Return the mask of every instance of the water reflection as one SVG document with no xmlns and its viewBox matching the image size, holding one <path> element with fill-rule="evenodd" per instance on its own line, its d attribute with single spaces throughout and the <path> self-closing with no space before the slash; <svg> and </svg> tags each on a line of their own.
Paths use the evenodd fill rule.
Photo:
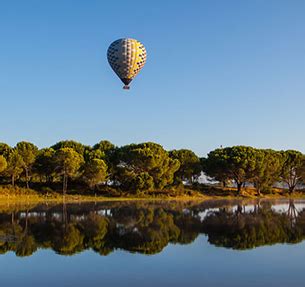
<svg viewBox="0 0 305 287">
<path fill-rule="evenodd" d="M 161 252 L 169 243 L 188 244 L 194 241 L 200 233 L 207 236 L 208 242 L 216 246 L 237 249 L 248 249 L 260 246 L 281 243 L 297 243 L 303 240 L 305 236 L 305 205 L 302 201 L 276 202 L 265 201 L 243 202 L 214 201 L 201 203 L 181 203 L 169 202 L 165 203 L 133 202 L 124 202 L 72 205 L 66 205 L 26 207 L 19 210 L 5 210 L 0 215 L 0 252 L 3 254 L 11 250 L 18 256 L 29 256 L 39 249 L 51 249 L 61 255 L 72 255 L 90 248 L 101 255 L 107 255 L 117 249 L 146 254 L 153 254 Z"/>
</svg>

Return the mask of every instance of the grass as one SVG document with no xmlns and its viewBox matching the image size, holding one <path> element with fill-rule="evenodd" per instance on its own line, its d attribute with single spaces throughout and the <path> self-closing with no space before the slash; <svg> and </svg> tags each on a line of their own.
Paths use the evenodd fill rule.
<svg viewBox="0 0 305 287">
<path fill-rule="evenodd" d="M 64 202 L 69 203 L 92 202 L 115 201 L 153 200 L 160 201 L 168 201 L 172 200 L 179 201 L 203 201 L 217 199 L 255 199 L 259 198 L 263 199 L 273 199 L 294 198 L 305 199 L 305 193 L 302 191 L 296 192 L 290 195 L 283 189 L 273 189 L 269 194 L 263 194 L 259 197 L 256 194 L 256 190 L 250 187 L 244 188 L 240 195 L 237 194 L 236 189 L 232 188 L 220 188 L 208 186 L 199 186 L 191 189 L 186 187 L 180 187 L 158 191 L 135 194 L 125 193 L 121 192 L 119 193 L 99 195 L 92 194 L 77 193 L 77 191 L 72 191 L 64 196 L 59 192 L 55 192 L 50 189 L 46 188 L 41 192 L 32 189 L 28 189 L 20 187 L 13 187 L 9 185 L 5 186 L 0 186 L 0 204 L 20 204 L 24 203 L 28 204 L 47 203 L 59 203 Z"/>
</svg>

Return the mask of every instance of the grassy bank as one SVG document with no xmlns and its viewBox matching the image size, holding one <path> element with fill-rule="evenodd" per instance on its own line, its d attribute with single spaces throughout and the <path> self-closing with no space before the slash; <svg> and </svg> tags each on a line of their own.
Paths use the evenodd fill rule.
<svg viewBox="0 0 305 287">
<path fill-rule="evenodd" d="M 64 201 L 67 203 L 114 201 L 149 200 L 168 200 L 191 201 L 201 201 L 217 199 L 255 199 L 259 198 L 264 199 L 275 199 L 296 198 L 305 199 L 305 193 L 301 191 L 289 194 L 284 189 L 273 189 L 270 193 L 257 196 L 255 189 L 251 188 L 244 188 L 241 194 L 237 194 L 236 189 L 232 188 L 201 187 L 196 189 L 182 188 L 170 189 L 162 191 L 158 191 L 135 194 L 120 192 L 121 193 L 103 194 L 96 194 L 92 192 L 84 193 L 80 193 L 74 190 L 63 196 L 62 193 L 47 189 L 42 192 L 32 189 L 28 189 L 20 187 L 4 186 L 0 186 L 0 203 L 60 203 Z"/>
<path fill-rule="evenodd" d="M 12 203 L 16 202 L 25 203 L 49 203 L 47 202 L 59 203 L 64 201 L 68 203 L 88 202 L 115 201 L 148 200 L 204 200 L 208 198 L 208 196 L 206 196 L 197 191 L 186 190 L 184 193 L 171 190 L 172 191 L 149 193 L 133 194 L 125 193 L 105 195 L 99 195 L 91 192 L 87 194 L 82 193 L 77 193 L 76 191 L 72 191 L 63 196 L 63 194 L 55 191 L 39 192 L 33 189 L 28 189 L 20 187 L 4 186 L 0 186 L 0 203 Z"/>
</svg>

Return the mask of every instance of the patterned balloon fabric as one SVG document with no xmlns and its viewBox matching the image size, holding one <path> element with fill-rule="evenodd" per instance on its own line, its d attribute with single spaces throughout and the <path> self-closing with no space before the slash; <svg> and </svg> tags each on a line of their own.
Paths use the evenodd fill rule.
<svg viewBox="0 0 305 287">
<path fill-rule="evenodd" d="M 125 39 L 120 39 L 113 42 L 109 47 L 107 53 L 108 62 L 114 71 L 125 85 L 126 89 L 128 85 L 139 72 L 145 64 L 147 55 L 146 54 L 146 50 L 143 44 L 136 40 L 128 38 L 123 38 Z"/>
</svg>

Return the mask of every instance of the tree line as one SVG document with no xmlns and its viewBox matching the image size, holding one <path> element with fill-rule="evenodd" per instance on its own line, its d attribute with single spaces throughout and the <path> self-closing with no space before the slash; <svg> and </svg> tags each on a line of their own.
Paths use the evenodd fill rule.
<svg viewBox="0 0 305 287">
<path fill-rule="evenodd" d="M 23 184 L 29 189 L 31 184 L 39 183 L 49 186 L 55 183 L 61 183 L 63 193 L 67 193 L 69 181 L 95 191 L 101 186 L 110 186 L 117 189 L 135 193 L 143 191 L 161 191 L 168 188 L 186 184 L 191 186 L 198 183 L 198 178 L 204 173 L 209 179 L 222 183 L 225 188 L 228 184 L 236 186 L 239 194 L 245 185 L 252 185 L 256 190 L 258 195 L 265 192 L 270 192 L 276 183 L 284 183 L 287 187 L 289 193 L 293 192 L 297 187 L 305 182 L 305 157 L 301 152 L 293 150 L 279 151 L 268 149 L 261 149 L 245 146 L 238 146 L 218 148 L 208 153 L 207 157 L 198 157 L 192 150 L 184 149 L 167 151 L 161 145 L 151 142 L 127 145 L 118 147 L 108 141 L 103 140 L 93 146 L 84 145 L 73 140 L 61 141 L 50 147 L 40 149 L 32 143 L 23 141 L 18 143 L 13 148 L 4 143 L 0 143 L 0 183 L 5 184 Z"/>
<path fill-rule="evenodd" d="M 220 148 L 210 152 L 206 158 L 201 159 L 203 169 L 207 175 L 216 180 L 222 182 L 224 186 L 229 182 L 234 182 L 237 188 L 239 194 L 243 186 L 247 184 L 253 184 L 259 196 L 263 192 L 270 192 L 276 183 L 282 183 L 286 185 L 290 194 L 300 185 L 304 183 L 305 179 L 305 157 L 301 152 L 293 150 L 281 151 L 276 151 L 269 149 L 261 149 L 245 146 L 234 146 L 232 147 Z"/>
</svg>

